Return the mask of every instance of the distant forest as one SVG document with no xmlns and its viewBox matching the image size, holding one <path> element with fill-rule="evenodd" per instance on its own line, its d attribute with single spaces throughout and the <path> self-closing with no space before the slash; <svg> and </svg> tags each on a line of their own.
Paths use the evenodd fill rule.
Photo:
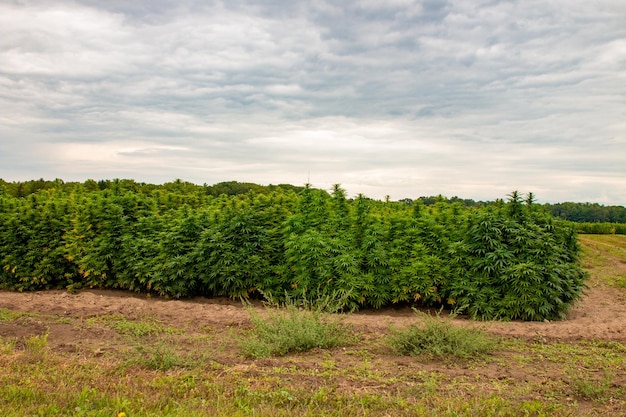
<svg viewBox="0 0 626 417">
<path fill-rule="evenodd" d="M 65 182 L 61 179 L 49 180 L 40 179 L 21 182 L 7 182 L 0 178 L 0 194 L 9 195 L 15 197 L 25 197 L 40 190 L 58 188 L 69 189 L 80 186 L 94 190 L 101 190 L 117 188 L 148 194 L 157 190 L 168 191 L 181 191 L 191 194 L 195 193 L 209 195 L 216 197 L 223 195 L 232 196 L 253 192 L 261 194 L 270 193 L 277 190 L 299 192 L 303 190 L 305 186 L 296 186 L 288 184 L 270 185 L 265 186 L 252 183 L 232 181 L 222 182 L 212 185 L 198 185 L 178 179 L 174 181 L 160 185 L 137 182 L 131 179 L 96 180 L 88 180 L 83 183 L 75 182 Z M 553 204 L 542 204 L 555 217 L 578 223 L 626 223 L 626 206 L 606 206 L 596 203 L 565 202 Z M 439 196 L 422 196 L 415 199 L 405 198 L 398 201 L 412 206 L 417 200 L 426 206 L 434 205 L 439 202 L 457 204 L 469 207 L 478 206 L 484 206 L 495 203 L 501 204 L 502 200 L 490 201 L 483 201 L 438 195 Z"/>
<path fill-rule="evenodd" d="M 606 206 L 596 203 L 563 202 L 565 203 L 545 204 L 541 205 L 550 212 L 555 217 L 578 223 L 626 223 L 626 207 L 622 206 Z M 428 197 L 419 197 L 417 200 L 421 201 L 424 205 L 431 205 L 441 201 L 451 203 L 457 202 L 467 206 L 479 206 L 491 204 L 492 202 L 475 201 L 471 199 L 463 199 L 456 197 L 448 198 L 440 196 L 430 196 Z M 412 202 L 406 199 L 402 201 Z"/>
</svg>

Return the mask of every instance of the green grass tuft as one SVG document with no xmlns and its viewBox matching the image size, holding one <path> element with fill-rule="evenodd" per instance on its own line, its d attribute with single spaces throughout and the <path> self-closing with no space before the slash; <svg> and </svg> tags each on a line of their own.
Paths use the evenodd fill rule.
<svg viewBox="0 0 626 417">
<path fill-rule="evenodd" d="M 182 368 L 189 367 L 192 363 L 177 353 L 175 349 L 169 347 L 161 343 L 154 346 L 138 346 L 136 349 L 136 353 L 135 358 L 131 361 L 135 364 L 150 370 L 166 371 L 175 368 Z"/>
<path fill-rule="evenodd" d="M 14 353 L 16 345 L 17 345 L 17 338 L 15 337 L 0 337 L 0 354 L 4 354 L 7 355 Z"/>
<path fill-rule="evenodd" d="M 92 327 L 98 324 L 102 324 L 114 330 L 120 334 L 123 335 L 138 337 L 142 337 L 159 334 L 170 334 L 179 330 L 177 330 L 163 325 L 155 319 L 149 318 L 148 317 L 138 321 L 129 320 L 122 315 L 114 314 L 107 314 L 92 317 L 86 320 L 87 324 Z"/>
<path fill-rule="evenodd" d="M 300 307 L 289 301 L 282 309 L 266 308 L 267 317 L 261 317 L 254 309 L 249 310 L 254 327 L 249 338 L 240 340 L 240 346 L 245 357 L 258 358 L 273 356 L 281 356 L 291 352 L 303 352 L 315 348 L 326 349 L 350 344 L 355 342 L 356 337 L 344 326 L 338 320 L 333 318 L 319 309 L 308 309 Z"/>
<path fill-rule="evenodd" d="M 39 355 L 43 353 L 45 348 L 47 345 L 48 337 L 48 333 L 40 335 L 34 335 L 29 337 L 24 340 L 26 353 L 27 352 L 32 354 Z"/>
<path fill-rule="evenodd" d="M 603 398 L 608 392 L 613 382 L 612 375 L 606 371 L 600 380 L 595 379 L 586 374 L 580 375 L 580 370 L 569 370 L 570 377 L 569 384 L 575 396 L 585 400 L 595 400 Z"/>
<path fill-rule="evenodd" d="M 491 353 L 495 345 L 495 340 L 478 330 L 453 325 L 451 320 L 452 316 L 446 319 L 441 319 L 439 315 L 434 317 L 414 310 L 424 321 L 423 325 L 413 325 L 406 329 L 392 329 L 388 341 L 395 354 L 407 356 L 429 355 L 439 357 L 453 356 L 460 358 L 468 358 Z"/>
<path fill-rule="evenodd" d="M 20 317 L 29 315 L 27 314 L 29 313 L 18 312 L 10 310 L 6 308 L 0 308 L 0 322 L 5 322 L 12 321 Z"/>
</svg>

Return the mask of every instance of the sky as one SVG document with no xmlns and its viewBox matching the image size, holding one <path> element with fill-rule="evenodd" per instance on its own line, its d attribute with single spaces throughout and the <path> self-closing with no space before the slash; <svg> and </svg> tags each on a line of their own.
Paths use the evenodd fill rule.
<svg viewBox="0 0 626 417">
<path fill-rule="evenodd" d="M 626 0 L 533 0 L 507 1 L 363 0 L 359 1 L 233 0 L 134 0 L 0 0 L 0 177 L 6 181 L 59 178 L 68 181 L 126 178 L 157 184 L 179 179 L 209 185 L 224 181 L 304 185 L 327 189 L 340 183 L 350 197 L 362 193 L 371 198 L 392 200 L 437 195 L 485 200 L 504 198 L 513 191 L 534 193 L 540 202 L 594 202 L 607 205 L 626 205 Z"/>
</svg>

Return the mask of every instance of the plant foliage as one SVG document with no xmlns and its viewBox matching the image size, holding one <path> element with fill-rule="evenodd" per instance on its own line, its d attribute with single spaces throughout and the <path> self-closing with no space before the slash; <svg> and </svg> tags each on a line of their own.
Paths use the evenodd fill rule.
<svg viewBox="0 0 626 417">
<path fill-rule="evenodd" d="M 299 307 L 297 303 L 289 301 L 280 309 L 266 307 L 265 318 L 251 308 L 249 310 L 254 327 L 251 336 L 240 341 L 243 354 L 248 357 L 255 358 L 274 356 L 280 356 L 293 352 L 303 352 L 315 348 L 326 349 L 346 345 L 354 341 L 354 337 L 337 319 L 333 318 L 318 307 L 307 308 Z"/>
<path fill-rule="evenodd" d="M 397 304 L 415 304 L 425 306 L 446 306 L 479 319 L 551 320 L 562 317 L 584 289 L 585 274 L 580 265 L 576 231 L 569 222 L 555 218 L 534 202 L 534 197 L 511 193 L 508 200 L 469 206 L 458 199 L 437 198 L 432 201 L 376 201 L 360 195 L 351 200 L 338 184 L 329 192 L 307 186 L 257 186 L 229 182 L 213 187 L 195 185 L 178 180 L 160 186 L 126 180 L 74 183 L 55 182 L 0 183 L 0 288 L 23 291 L 54 288 L 118 288 L 169 297 L 214 296 L 315 300 L 330 296 L 341 300 L 341 309 L 377 308 Z"/>
<path fill-rule="evenodd" d="M 452 325 L 452 316 L 444 319 L 439 315 L 433 316 L 415 311 L 422 321 L 421 325 L 413 325 L 406 329 L 393 329 L 389 340 L 389 344 L 395 353 L 399 355 L 411 356 L 428 355 L 438 357 L 444 357 L 451 356 L 466 359 L 489 353 L 493 350 L 496 341 L 479 330 Z"/>
</svg>

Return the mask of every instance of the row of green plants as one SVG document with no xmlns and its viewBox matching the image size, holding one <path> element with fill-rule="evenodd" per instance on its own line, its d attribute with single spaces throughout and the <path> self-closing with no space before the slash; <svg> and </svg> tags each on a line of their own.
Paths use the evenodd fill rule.
<svg viewBox="0 0 626 417">
<path fill-rule="evenodd" d="M 21 182 L 8 182 L 0 178 L 0 190 L 7 195 L 18 197 L 24 197 L 42 190 L 60 188 L 81 188 L 86 187 L 92 190 L 118 189 L 122 188 L 140 193 L 149 194 L 158 189 L 169 192 L 182 190 L 187 194 L 199 194 L 217 197 L 224 194 L 232 196 L 251 192 L 258 193 L 266 193 L 279 189 L 300 192 L 303 187 L 286 184 L 264 186 L 252 183 L 245 183 L 234 181 L 221 182 L 213 185 L 206 184 L 199 186 L 179 179 L 162 185 L 139 183 L 131 179 L 96 180 L 88 180 L 83 183 L 75 182 L 65 182 L 61 179 L 49 180 L 40 179 Z M 563 203 L 545 203 L 541 206 L 555 217 L 577 223 L 613 223 L 626 225 L 626 207 L 617 205 L 607 206 L 596 203 L 565 202 Z M 450 198 L 440 195 L 435 196 L 422 196 L 416 199 L 404 198 L 399 201 L 407 205 L 418 203 L 428 206 L 442 202 L 450 204 L 456 203 L 470 207 L 478 207 L 490 204 L 490 202 L 480 201 L 454 196 Z M 622 229 L 618 228 L 616 232 L 609 230 L 594 233 L 618 233 Z"/>
<path fill-rule="evenodd" d="M 568 222 L 556 219 L 533 202 L 532 194 L 525 199 L 515 191 L 506 200 L 479 207 L 442 202 L 430 206 L 371 200 L 362 195 L 350 200 L 338 184 L 329 192 L 307 186 L 299 189 L 278 187 L 266 191 L 215 197 L 182 183 L 165 189 L 152 185 L 149 191 L 119 184 L 105 189 L 87 183 L 39 190 L 22 198 L 0 192 L 0 286 L 21 291 L 51 288 L 116 288 L 173 297 L 216 296 L 316 300 L 325 297 L 342 300 L 341 309 L 348 310 L 406 304 L 448 307 L 477 319 L 509 319 L 540 320 L 561 318 L 585 287 L 585 273 L 580 265 L 576 231 Z"/>
<path fill-rule="evenodd" d="M 619 234 L 623 235 L 626 234 L 626 223 L 595 222 L 585 222 L 581 223 L 575 223 L 574 226 L 579 233 L 584 234 Z"/>
</svg>

